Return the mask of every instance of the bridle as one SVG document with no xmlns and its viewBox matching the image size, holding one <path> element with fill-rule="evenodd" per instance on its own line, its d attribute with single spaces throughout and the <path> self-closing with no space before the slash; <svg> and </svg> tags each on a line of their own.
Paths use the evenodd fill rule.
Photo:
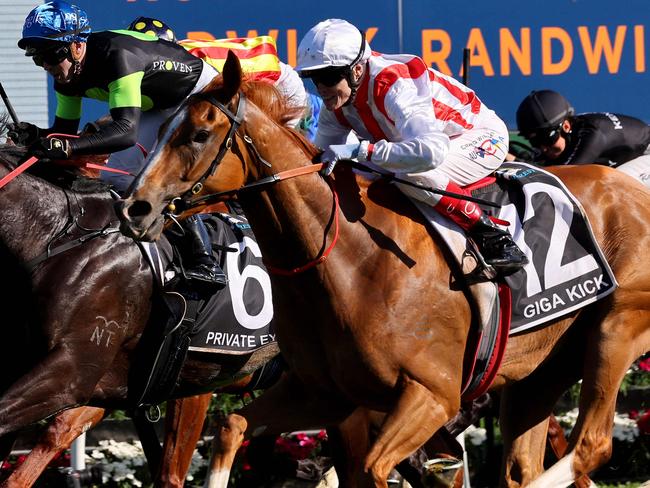
<svg viewBox="0 0 650 488">
<path fill-rule="evenodd" d="M 246 98 L 242 92 L 240 94 L 237 110 L 235 114 L 225 105 L 219 101 L 212 95 L 195 95 L 198 97 L 209 102 L 216 107 L 229 119 L 231 124 L 227 136 L 222 142 L 217 154 L 208 168 L 195 184 L 179 198 L 183 200 L 189 199 L 202 191 L 205 180 L 213 175 L 216 169 L 232 146 L 235 135 L 237 131 L 243 122 L 244 114 L 246 106 Z"/>
<path fill-rule="evenodd" d="M 225 105 L 209 94 L 193 95 L 209 102 L 220 110 L 229 120 L 231 125 L 226 136 L 222 142 L 217 154 L 207 169 L 192 187 L 179 197 L 173 198 L 167 206 L 168 212 L 164 214 L 174 220 L 177 215 L 177 203 L 181 204 L 184 210 L 204 205 L 219 200 L 226 195 L 234 195 L 249 190 L 257 190 L 280 181 L 308 174 L 319 172 L 325 166 L 321 163 L 309 166 L 292 169 L 270 175 L 236 189 L 224 191 L 199 198 L 193 198 L 203 189 L 205 180 L 212 176 L 228 151 L 232 148 L 234 139 L 243 123 L 247 100 L 243 92 L 240 92 L 237 109 L 235 114 Z M 333 192 L 333 218 L 335 229 L 334 238 L 328 247 L 319 254 L 319 256 L 302 266 L 287 270 L 267 265 L 268 270 L 276 274 L 287 275 L 295 275 L 313 267 L 325 261 L 337 242 L 339 233 L 339 206 L 338 195 L 331 180 L 328 176 L 327 182 Z M 257 161 L 270 168 L 272 165 L 262 157 L 251 138 L 247 135 L 240 135 Z"/>
</svg>

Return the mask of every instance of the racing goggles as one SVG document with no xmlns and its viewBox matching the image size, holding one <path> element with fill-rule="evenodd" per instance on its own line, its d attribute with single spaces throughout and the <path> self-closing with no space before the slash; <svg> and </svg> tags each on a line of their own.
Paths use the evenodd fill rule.
<svg viewBox="0 0 650 488">
<path fill-rule="evenodd" d="M 560 126 L 539 131 L 528 136 L 527 138 L 534 147 L 551 146 L 556 143 L 559 138 L 561 133 L 561 129 L 562 125 L 558 125 Z"/>
<path fill-rule="evenodd" d="M 34 54 L 28 54 L 36 65 L 41 67 L 45 64 L 52 66 L 57 65 L 67 58 L 70 52 L 69 46 L 61 46 L 55 48 L 39 51 L 34 52 Z"/>
<path fill-rule="evenodd" d="M 308 72 L 306 72 L 302 77 L 310 78 L 315 85 L 321 84 L 326 87 L 332 87 L 336 85 L 344 79 L 345 79 L 349 72 L 349 67 L 345 66 L 343 67 L 329 67 Z"/>
</svg>

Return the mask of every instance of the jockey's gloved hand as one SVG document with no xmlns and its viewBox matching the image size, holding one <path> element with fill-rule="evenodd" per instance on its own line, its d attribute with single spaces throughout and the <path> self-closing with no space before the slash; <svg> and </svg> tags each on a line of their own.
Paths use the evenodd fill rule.
<svg viewBox="0 0 650 488">
<path fill-rule="evenodd" d="M 44 158 L 54 160 L 68 159 L 70 155 L 70 148 L 68 140 L 54 137 L 48 138 L 41 138 L 31 145 L 29 149 L 30 154 L 40 159 Z"/>
<path fill-rule="evenodd" d="M 332 173 L 338 161 L 343 160 L 349 160 L 357 158 L 359 154 L 360 144 L 356 143 L 354 144 L 331 145 L 325 150 L 321 157 L 321 162 L 326 163 L 321 172 L 322 175 L 327 176 Z"/>
<path fill-rule="evenodd" d="M 38 140 L 41 130 L 36 125 L 26 122 L 21 122 L 17 123 L 11 123 L 7 125 L 8 130 L 7 137 L 13 141 L 16 145 L 29 146 Z"/>
</svg>

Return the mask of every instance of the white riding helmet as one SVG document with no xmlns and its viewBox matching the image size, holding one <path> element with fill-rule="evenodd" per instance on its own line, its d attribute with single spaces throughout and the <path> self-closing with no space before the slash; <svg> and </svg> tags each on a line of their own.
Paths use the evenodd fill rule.
<svg viewBox="0 0 650 488">
<path fill-rule="evenodd" d="M 310 29 L 300 42 L 298 49 L 296 72 L 311 71 L 329 67 L 350 67 L 371 57 L 371 50 L 369 45 L 358 28 L 343 19 L 329 19 L 319 23 Z"/>
</svg>

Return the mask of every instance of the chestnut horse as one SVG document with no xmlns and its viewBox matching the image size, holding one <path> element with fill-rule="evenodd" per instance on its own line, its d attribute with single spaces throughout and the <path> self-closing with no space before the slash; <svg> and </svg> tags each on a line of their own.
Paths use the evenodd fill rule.
<svg viewBox="0 0 650 488">
<path fill-rule="evenodd" d="M 207 187 L 211 191 L 237 193 L 268 264 L 280 271 L 272 277 L 276 312 L 285 319 L 278 323 L 277 338 L 291 372 L 254 402 L 225 420 L 216 435 L 218 484 L 225 486 L 235 449 L 246 435 L 272 434 L 338 423 L 359 406 L 388 413 L 365 459 L 364 468 L 374 487 L 386 487 L 386 477 L 392 468 L 431 437 L 460 407 L 464 350 L 473 317 L 466 290 L 449 287 L 457 273 L 416 210 L 392 185 L 359 177 L 343 165 L 326 181 L 312 170 L 318 151 L 296 133 L 281 126 L 272 115 L 283 107 L 257 105 L 241 93 L 241 72 L 236 56 L 230 55 L 222 73 L 203 93 L 191 97 L 161 130 L 160 142 L 118 209 L 123 231 L 136 238 L 153 240 L 159 236 L 169 204 Z M 604 463 L 611 454 L 612 421 L 618 388 L 631 362 L 650 348 L 650 272 L 644 265 L 650 256 L 650 194 L 639 183 L 616 171 L 598 165 L 552 169 L 584 206 L 596 236 L 621 286 L 606 298 L 537 329 L 512 336 L 493 388 L 503 388 L 501 422 L 506 442 L 504 478 L 510 485 L 565 486 Z M 570 438 L 568 453 L 544 474 L 538 454 L 527 456 L 528 447 L 539 454 L 539 433 L 559 395 L 579 377 L 583 377 L 579 418 Z M 239 192 L 242 185 L 257 184 Z"/>
</svg>

